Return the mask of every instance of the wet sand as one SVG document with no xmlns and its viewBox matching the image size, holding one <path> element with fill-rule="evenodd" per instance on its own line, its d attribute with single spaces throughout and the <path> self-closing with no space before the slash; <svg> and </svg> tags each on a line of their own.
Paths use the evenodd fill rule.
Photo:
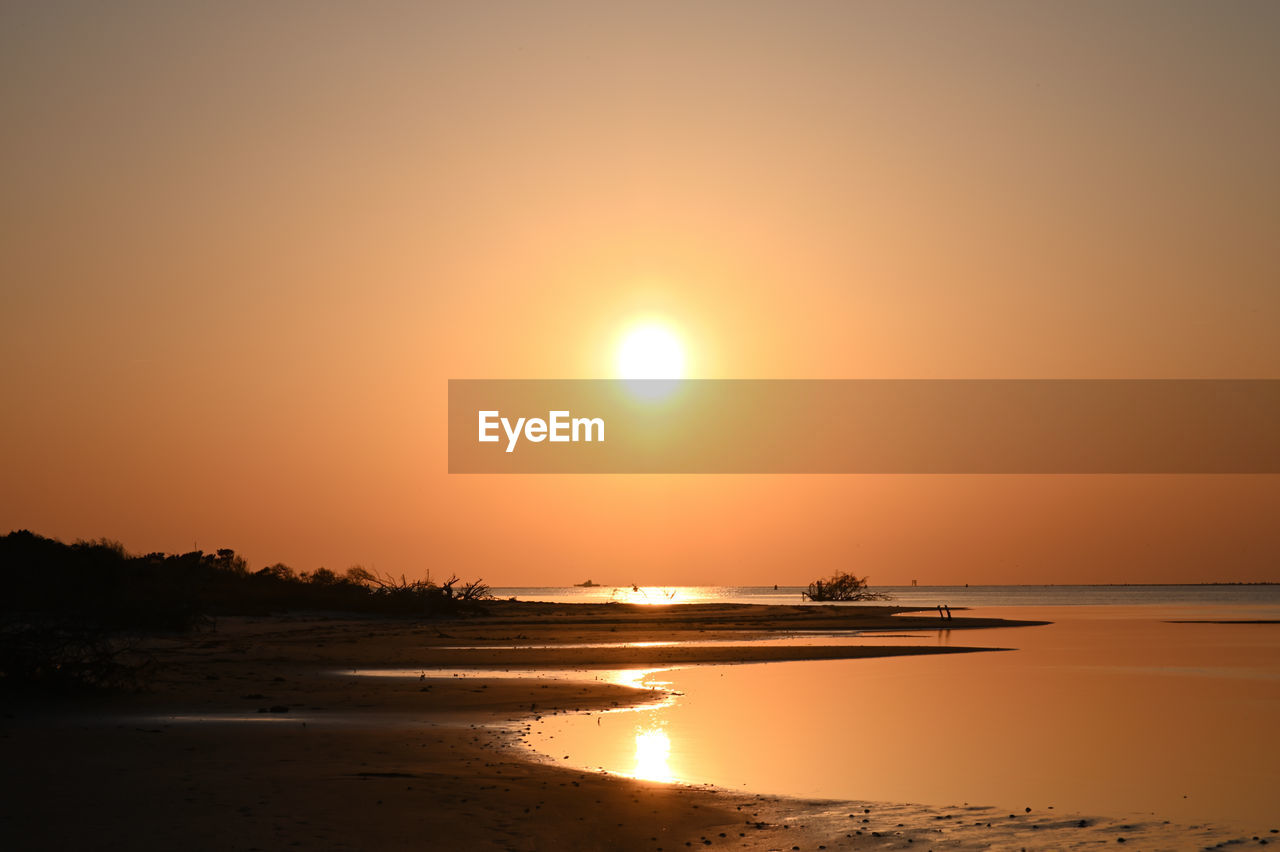
<svg viewBox="0 0 1280 852">
<path fill-rule="evenodd" d="M 0 805 L 0 834 L 19 849 L 220 849 L 677 850 L 681 849 L 1082 848 L 1125 839 L 1134 848 L 1201 848 L 1227 839 L 1206 828 L 1124 824 L 1088 816 L 787 799 L 736 792 L 650 783 L 561 767 L 518 746 L 519 735 L 537 715 L 595 710 L 654 700 L 654 694 L 608 683 L 531 679 L 365 678 L 343 674 L 357 669 L 481 666 L 500 668 L 605 668 L 977 651 L 963 646 L 710 646 L 562 647 L 627 642 L 760 639 L 791 631 L 890 631 L 1034 624 L 911 613 L 887 607 L 638 606 L 494 602 L 485 616 L 421 621 L 312 616 L 220 619 L 213 630 L 149 643 L 157 666 L 146 692 L 54 700 L 6 699 L 0 734 L 8 788 Z"/>
</svg>

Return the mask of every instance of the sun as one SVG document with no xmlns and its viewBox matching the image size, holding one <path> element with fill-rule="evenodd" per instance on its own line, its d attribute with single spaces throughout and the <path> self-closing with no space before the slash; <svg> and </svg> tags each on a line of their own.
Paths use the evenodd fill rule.
<svg viewBox="0 0 1280 852">
<path fill-rule="evenodd" d="M 626 380 L 645 379 L 676 380 L 683 377 L 685 362 L 684 350 L 677 336 L 665 326 L 658 324 L 645 324 L 634 327 L 627 332 L 622 341 L 617 354 L 617 370 L 619 377 Z"/>
</svg>

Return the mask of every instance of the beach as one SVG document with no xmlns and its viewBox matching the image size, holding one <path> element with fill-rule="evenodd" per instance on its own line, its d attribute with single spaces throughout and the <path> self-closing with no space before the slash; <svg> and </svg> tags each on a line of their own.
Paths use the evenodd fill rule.
<svg viewBox="0 0 1280 852">
<path fill-rule="evenodd" d="M 493 601 L 478 615 L 428 621 L 317 615 L 221 618 L 198 634 L 148 641 L 145 651 L 155 660 L 146 689 L 135 693 L 8 701 L 2 727 L 9 785 L 0 826 L 19 848 L 187 849 L 673 849 L 1082 848 L 1124 837 L 1139 848 L 1189 848 L 1230 839 L 1217 829 L 1140 825 L 1088 814 L 996 812 L 979 804 L 946 808 L 868 801 L 805 800 L 698 786 L 657 783 L 557 765 L 518 742 L 535 720 L 559 714 L 609 710 L 658 700 L 650 691 L 590 679 L 509 676 L 521 670 L 603 670 L 715 663 L 981 653 L 976 645 L 734 645 L 798 631 L 890 631 L 941 626 L 936 614 L 887 607 L 807 607 L 720 605 L 535 604 Z M 957 631 L 1002 626 L 1010 647 L 1027 621 L 967 618 L 959 610 L 946 626 Z M 494 676 L 451 677 L 449 668 L 490 667 Z M 400 676 L 356 676 L 375 670 Z"/>
</svg>

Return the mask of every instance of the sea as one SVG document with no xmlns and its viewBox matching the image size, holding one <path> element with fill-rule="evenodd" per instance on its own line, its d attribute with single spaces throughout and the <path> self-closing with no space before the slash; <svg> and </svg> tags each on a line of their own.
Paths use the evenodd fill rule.
<svg viewBox="0 0 1280 852">
<path fill-rule="evenodd" d="M 872 587 L 870 591 L 888 595 L 892 605 L 932 607 L 942 604 L 952 607 L 1101 606 L 1189 606 L 1280 607 L 1280 583 L 1267 584 L 1115 585 L 1023 585 L 891 586 Z M 612 601 L 645 604 L 684 603 L 721 603 L 813 605 L 803 594 L 805 586 L 667 586 L 597 585 L 590 587 L 517 587 L 492 589 L 494 596 L 525 601 L 599 603 Z M 837 605 L 883 605 L 887 601 L 865 601 Z"/>
<path fill-rule="evenodd" d="M 523 739 L 536 754 L 557 764 L 651 780 L 817 799 L 890 802 L 1118 817 L 1151 824 L 1209 825 L 1267 838 L 1280 824 L 1280 585 L 984 586 L 880 587 L 892 604 L 932 608 L 943 603 L 966 614 L 1050 622 L 1041 626 L 967 630 L 937 628 L 937 622 L 907 615 L 892 634 L 792 634 L 765 641 L 795 644 L 922 644 L 982 648 L 981 652 L 846 660 L 584 671 L 573 676 L 650 690 L 652 701 L 637 708 L 545 716 L 534 723 Z M 808 605 L 798 587 L 597 587 L 500 589 L 498 596 L 545 601 L 711 602 Z"/>
</svg>

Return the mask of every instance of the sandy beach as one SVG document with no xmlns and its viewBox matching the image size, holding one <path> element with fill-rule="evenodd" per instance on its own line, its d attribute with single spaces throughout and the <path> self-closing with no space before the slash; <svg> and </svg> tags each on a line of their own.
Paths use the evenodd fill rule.
<svg viewBox="0 0 1280 852">
<path fill-rule="evenodd" d="M 655 699 L 654 694 L 613 684 L 567 679 L 429 677 L 428 668 L 581 669 L 981 652 L 962 643 L 949 646 L 734 646 L 739 642 L 800 631 L 893 631 L 941 626 L 936 615 L 891 607 L 806 607 L 715 605 L 536 604 L 488 602 L 483 615 L 423 621 L 331 616 L 224 618 L 200 633 L 147 643 L 155 664 L 146 689 L 137 693 L 6 701 L 1 731 L 8 780 L 0 829 L 15 849 L 245 849 L 670 850 L 701 847 L 764 850 L 920 848 L 1084 848 L 1126 840 L 1130 848 L 1197 848 L 1230 839 L 1206 828 L 1125 824 L 1102 816 L 1040 812 L 998 813 L 983 807 L 932 808 L 901 803 L 807 801 L 641 781 L 557 766 L 518 744 L 520 733 L 539 715 L 607 709 Z M 1005 626 L 1013 648 L 1022 622 L 957 616 L 945 625 L 952 629 Z M 357 669 L 424 669 L 418 677 L 355 677 Z M 715 644 L 617 647 L 614 643 L 695 641 Z"/>
</svg>

